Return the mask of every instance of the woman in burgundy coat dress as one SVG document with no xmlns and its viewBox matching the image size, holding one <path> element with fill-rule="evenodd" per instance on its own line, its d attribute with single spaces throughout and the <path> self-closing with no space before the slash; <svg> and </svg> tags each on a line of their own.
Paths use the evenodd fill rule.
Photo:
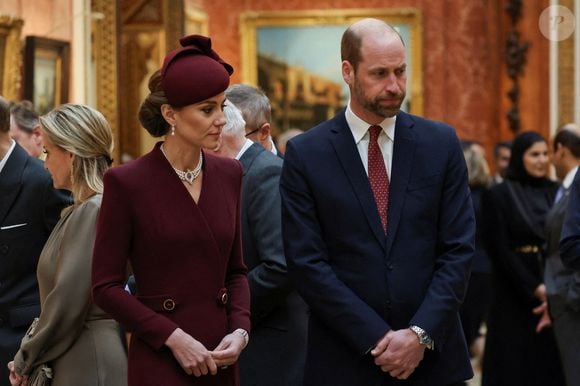
<svg viewBox="0 0 580 386">
<path fill-rule="evenodd" d="M 249 291 L 241 253 L 240 224 L 240 193 L 242 169 L 237 161 L 213 156 L 200 150 L 219 146 L 221 129 L 225 122 L 223 113 L 224 93 L 233 69 L 212 50 L 210 39 L 202 36 L 190 36 L 181 39 L 182 48 L 168 53 L 162 69 L 152 76 L 149 83 L 150 94 L 141 106 L 139 117 L 144 127 L 155 137 L 167 135 L 150 153 L 131 163 L 112 169 L 105 177 L 105 190 L 98 224 L 93 263 L 93 294 L 95 302 L 133 333 L 129 352 L 129 385 L 221 385 L 238 385 L 237 358 L 246 344 L 249 328 Z M 128 262 L 132 268 L 136 282 L 136 297 L 124 291 Z"/>
</svg>

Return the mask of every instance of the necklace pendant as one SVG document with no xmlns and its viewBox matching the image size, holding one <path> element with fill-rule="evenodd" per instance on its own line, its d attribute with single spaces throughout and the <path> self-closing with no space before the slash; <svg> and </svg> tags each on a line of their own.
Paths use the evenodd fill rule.
<svg viewBox="0 0 580 386">
<path fill-rule="evenodd" d="M 191 185 L 196 177 L 194 171 L 188 170 L 184 173 L 184 178 L 187 183 Z"/>
</svg>

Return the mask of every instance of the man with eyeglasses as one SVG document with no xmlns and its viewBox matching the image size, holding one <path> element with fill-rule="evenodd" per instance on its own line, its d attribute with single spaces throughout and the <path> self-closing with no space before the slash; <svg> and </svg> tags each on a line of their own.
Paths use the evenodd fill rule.
<svg viewBox="0 0 580 386">
<path fill-rule="evenodd" d="M 245 84 L 237 84 L 229 87 L 226 91 L 226 98 L 230 101 L 241 111 L 246 124 L 245 130 L 246 132 L 245 137 L 253 141 L 259 143 L 267 150 L 280 157 L 283 157 L 274 144 L 271 134 L 271 107 L 269 99 L 262 90 L 256 87 Z"/>
</svg>

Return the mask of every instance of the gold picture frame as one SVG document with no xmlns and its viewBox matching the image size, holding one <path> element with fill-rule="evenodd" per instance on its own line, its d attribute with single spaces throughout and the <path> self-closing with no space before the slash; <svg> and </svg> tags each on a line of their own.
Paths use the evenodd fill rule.
<svg viewBox="0 0 580 386">
<path fill-rule="evenodd" d="M 20 37 L 24 21 L 10 16 L 4 15 L 0 15 L 0 94 L 8 100 L 16 100 L 20 99 L 21 78 L 21 70 L 22 62 Z"/>
<path fill-rule="evenodd" d="M 422 59 L 422 13 L 413 7 L 396 9 L 365 9 L 262 12 L 245 12 L 240 15 L 242 82 L 259 86 L 266 92 L 272 104 L 274 129 L 280 131 L 296 128 L 305 130 L 331 117 L 346 104 L 348 93 L 341 76 L 340 51 L 340 41 L 343 31 L 352 23 L 363 18 L 371 17 L 383 20 L 396 28 L 404 39 L 407 50 L 408 73 L 407 96 L 402 109 L 421 116 L 423 112 Z"/>
</svg>

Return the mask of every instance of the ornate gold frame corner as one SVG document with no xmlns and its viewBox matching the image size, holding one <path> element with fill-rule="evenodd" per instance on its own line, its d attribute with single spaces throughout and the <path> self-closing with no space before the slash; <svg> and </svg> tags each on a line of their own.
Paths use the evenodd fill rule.
<svg viewBox="0 0 580 386">
<path fill-rule="evenodd" d="M 0 75 L 2 80 L 0 92 L 2 96 L 9 100 L 16 100 L 20 99 L 21 83 L 22 49 L 22 43 L 20 38 L 24 20 L 5 15 L 0 15 L 0 39 L 4 39 L 4 51 L 0 53 L 0 57 L 2 61 L 2 67 L 3 71 Z"/>
<path fill-rule="evenodd" d="M 241 78 L 244 83 L 257 85 L 257 29 L 263 27 L 308 26 L 342 25 L 346 27 L 356 21 L 364 18 L 371 17 L 383 20 L 390 24 L 399 24 L 408 25 L 410 30 L 412 66 L 411 71 L 411 81 L 409 85 L 408 94 L 412 103 L 410 112 L 419 115 L 423 115 L 423 74 L 422 41 L 423 33 L 422 14 L 420 10 L 415 8 L 400 8 L 396 9 L 355 9 L 331 10 L 281 11 L 264 12 L 258 11 L 243 12 L 240 16 L 240 34 L 241 38 L 240 53 L 242 67 Z"/>
</svg>

